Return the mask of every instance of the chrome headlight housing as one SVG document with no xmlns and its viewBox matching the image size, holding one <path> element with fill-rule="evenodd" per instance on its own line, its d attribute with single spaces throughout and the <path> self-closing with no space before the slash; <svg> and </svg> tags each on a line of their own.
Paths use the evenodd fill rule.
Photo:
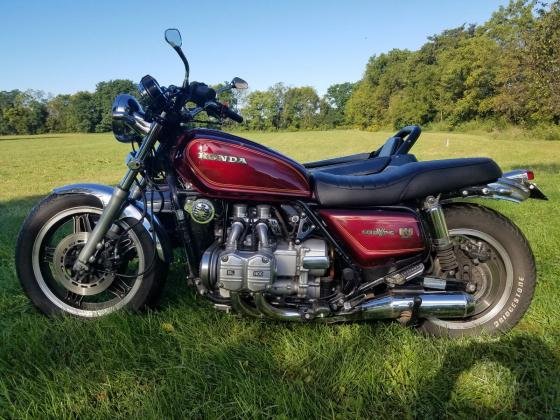
<svg viewBox="0 0 560 420">
<path fill-rule="evenodd" d="M 119 94 L 115 99 L 112 106 L 112 130 L 115 137 L 118 141 L 125 143 L 129 143 L 133 141 L 141 142 L 142 138 L 151 130 L 151 123 L 146 120 L 145 114 L 139 102 L 133 96 L 126 94 Z"/>
</svg>

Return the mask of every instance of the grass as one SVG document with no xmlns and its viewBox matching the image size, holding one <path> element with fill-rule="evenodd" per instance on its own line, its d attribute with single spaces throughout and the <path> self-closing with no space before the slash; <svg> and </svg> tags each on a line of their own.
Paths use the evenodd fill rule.
<svg viewBox="0 0 560 420">
<path fill-rule="evenodd" d="M 536 180 L 552 201 L 527 201 L 521 205 L 485 202 L 513 219 L 529 237 L 538 261 L 539 283 L 531 309 L 511 333 L 501 337 L 452 340 L 427 338 L 392 323 L 365 323 L 333 326 L 317 325 L 292 325 L 243 319 L 216 311 L 187 288 L 178 265 L 172 269 L 160 311 L 136 315 L 123 313 L 89 322 L 68 318 L 50 320 L 35 312 L 19 288 L 13 265 L 14 242 L 21 222 L 35 202 L 57 185 L 85 181 L 114 184 L 122 176 L 127 145 L 120 145 L 107 134 L 0 137 L 0 418 L 143 418 L 193 417 L 198 418 L 276 418 L 461 417 L 531 417 L 560 418 L 560 290 L 558 286 L 560 234 L 560 143 L 544 141 L 498 141 L 481 135 L 425 133 L 413 150 L 421 160 L 458 156 L 491 156 L 505 169 L 520 167 L 535 169 Z M 371 150 L 390 134 L 353 131 L 289 133 L 244 133 L 301 161 Z"/>
</svg>

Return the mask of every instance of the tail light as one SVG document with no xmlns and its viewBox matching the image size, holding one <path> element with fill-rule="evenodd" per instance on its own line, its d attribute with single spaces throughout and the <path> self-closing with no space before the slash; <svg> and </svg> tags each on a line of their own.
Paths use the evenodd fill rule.
<svg viewBox="0 0 560 420">
<path fill-rule="evenodd" d="M 520 170 L 514 170 L 503 174 L 503 177 L 509 179 L 518 181 L 522 181 L 524 183 L 528 183 L 528 182 L 533 180 L 534 178 L 534 172 L 529 170 L 524 170 L 518 169 Z"/>
</svg>

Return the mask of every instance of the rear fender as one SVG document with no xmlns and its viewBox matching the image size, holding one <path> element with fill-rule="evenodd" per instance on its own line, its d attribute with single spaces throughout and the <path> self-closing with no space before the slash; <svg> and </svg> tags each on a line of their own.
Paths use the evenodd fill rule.
<svg viewBox="0 0 560 420">
<path fill-rule="evenodd" d="M 460 196 L 464 198 L 487 198 L 510 201 L 519 203 L 529 198 L 544 200 L 548 200 L 545 194 L 539 189 L 537 185 L 529 181 L 528 176 L 528 171 L 524 170 L 514 170 L 509 172 L 504 173 L 503 176 L 494 182 L 484 185 L 475 186 L 464 188 L 460 191 Z M 456 198 L 456 194 L 455 196 L 449 198 Z"/>
<path fill-rule="evenodd" d="M 171 262 L 173 255 L 168 236 L 163 226 L 156 216 L 148 210 L 146 213 L 150 217 L 145 217 L 141 224 L 152 237 L 152 229 L 155 229 L 156 250 L 159 258 L 164 262 Z M 113 193 L 113 188 L 109 186 L 96 184 L 73 184 L 53 189 L 53 193 L 57 195 L 82 194 L 93 196 L 97 198 L 104 209 L 109 201 Z M 120 219 L 131 218 L 138 220 L 142 219 L 142 215 L 144 211 L 144 203 L 135 200 L 129 202 L 120 214 Z M 152 227 L 151 221 L 153 221 L 154 226 Z"/>
</svg>

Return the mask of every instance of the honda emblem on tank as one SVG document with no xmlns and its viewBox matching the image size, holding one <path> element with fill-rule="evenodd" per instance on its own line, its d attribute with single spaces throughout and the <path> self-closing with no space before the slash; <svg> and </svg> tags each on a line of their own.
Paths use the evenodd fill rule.
<svg viewBox="0 0 560 420">
<path fill-rule="evenodd" d="M 399 236 L 402 238 L 407 239 L 412 237 L 414 233 L 414 231 L 412 227 L 401 227 L 403 228 L 399 228 Z"/>
<path fill-rule="evenodd" d="M 217 154 L 200 151 L 198 154 L 198 158 L 202 160 L 206 160 L 219 161 L 228 163 L 247 164 L 246 158 L 241 157 L 226 155 Z"/>
</svg>

